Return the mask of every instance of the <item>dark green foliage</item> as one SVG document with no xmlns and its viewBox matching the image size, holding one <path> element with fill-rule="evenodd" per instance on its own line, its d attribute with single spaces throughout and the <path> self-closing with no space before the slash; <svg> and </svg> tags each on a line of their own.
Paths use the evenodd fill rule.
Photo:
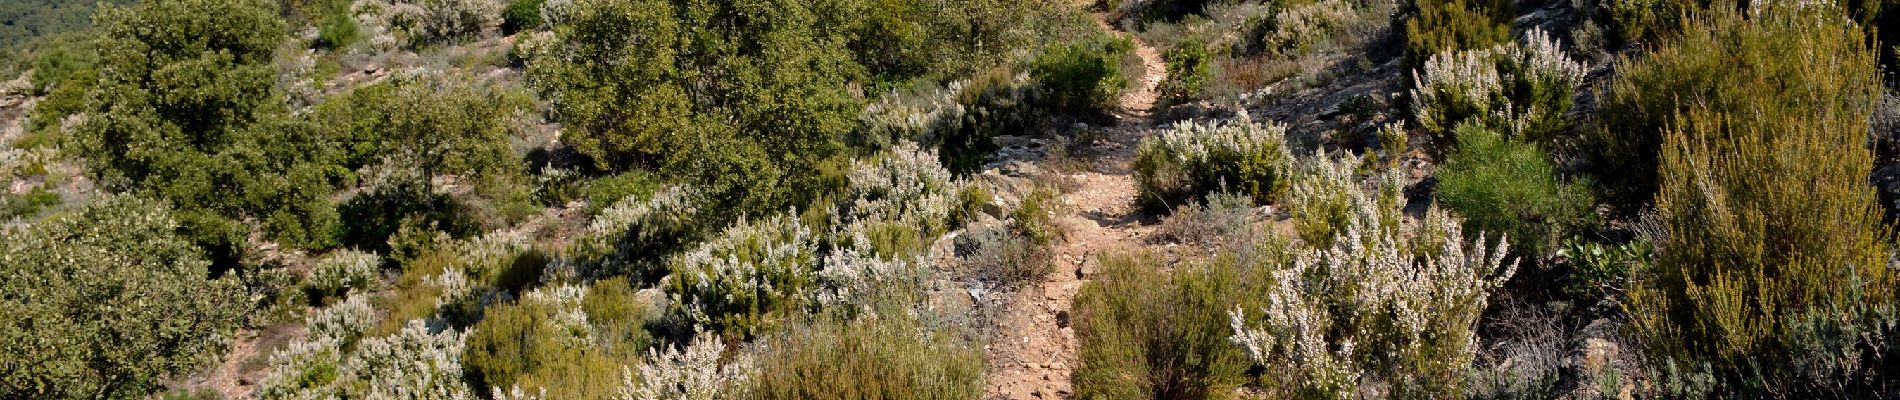
<svg viewBox="0 0 1900 400">
<path fill-rule="evenodd" d="M 502 12 L 502 20 L 501 29 L 504 34 L 514 34 L 519 32 L 532 30 L 540 28 L 544 22 L 540 9 L 546 0 L 514 0 L 509 2 Z"/>
<path fill-rule="evenodd" d="M 1589 298 L 1626 289 L 1631 271 L 1646 270 L 1654 266 L 1653 244 L 1641 240 L 1613 245 L 1570 239 L 1557 252 L 1557 256 L 1564 258 L 1570 269 L 1564 288 L 1565 292 L 1575 298 Z"/>
<path fill-rule="evenodd" d="M 88 27 L 97 5 L 102 3 L 110 5 L 123 5 L 132 4 L 136 0 L 11 0 L 0 3 L 0 50 L 16 47 L 37 38 L 64 32 L 80 31 Z"/>
<path fill-rule="evenodd" d="M 33 134 L 48 137 L 37 142 L 22 139 L 15 142 L 14 146 L 18 148 L 28 148 L 43 145 L 49 146 L 57 144 L 53 138 L 58 137 L 61 131 L 62 121 L 69 116 L 85 111 L 87 97 L 96 84 L 99 74 L 96 69 L 86 69 L 75 72 L 54 86 L 51 92 L 38 103 L 29 114 L 26 128 Z"/>
<path fill-rule="evenodd" d="M 1159 84 L 1159 104 L 1180 104 L 1192 100 L 1201 94 L 1212 77 L 1212 58 L 1205 43 L 1191 40 L 1180 44 L 1176 48 L 1168 50 L 1164 56 L 1168 78 Z"/>
<path fill-rule="evenodd" d="M 1407 70 L 1418 68 L 1433 55 L 1454 51 L 1482 49 L 1510 41 L 1510 24 L 1516 15 L 1512 0 L 1414 0 L 1413 4 L 1418 14 L 1406 21 L 1405 28 L 1407 47 Z"/>
<path fill-rule="evenodd" d="M 31 78 L 32 88 L 42 94 L 68 83 L 69 78 L 81 74 L 83 79 L 97 79 L 88 74 L 98 62 L 98 55 L 92 46 L 92 37 L 82 34 L 67 34 L 41 39 L 31 50 L 33 72 Z M 88 85 L 91 82 L 79 83 L 75 84 Z"/>
<path fill-rule="evenodd" d="M 1133 42 L 1125 38 L 1115 37 L 1103 37 L 1090 42 L 1064 44 L 1047 49 L 1033 61 L 1030 71 L 1031 79 L 1037 82 L 1041 93 L 1039 100 L 1051 109 L 1072 113 L 1087 113 L 1100 112 L 1114 107 L 1126 82 L 1120 67 L 1123 57 L 1133 50 Z"/>
<path fill-rule="evenodd" d="M 446 174 L 459 176 L 479 185 L 518 178 L 521 168 L 509 144 L 515 136 L 517 117 L 526 110 L 530 101 L 525 94 L 454 75 L 440 75 L 399 79 L 354 90 L 346 95 L 334 97 L 319 106 L 317 111 L 324 135 L 344 149 L 343 165 L 351 169 L 383 162 L 417 170 L 423 178 Z"/>
<path fill-rule="evenodd" d="M 357 42 L 361 35 L 361 29 L 357 24 L 351 9 L 352 1 L 348 0 L 329 0 L 327 7 L 324 11 L 318 26 L 318 39 L 315 44 L 320 47 L 333 50 L 345 49 Z"/>
<path fill-rule="evenodd" d="M 634 170 L 599 178 L 588 182 L 584 191 L 584 196 L 588 201 L 590 213 L 595 214 L 626 199 L 635 199 L 642 201 L 652 197 L 663 185 L 651 173 L 646 171 Z"/>
<path fill-rule="evenodd" d="M 161 379 L 180 376 L 219 356 L 243 312 L 244 293 L 234 277 L 207 280 L 210 264 L 193 244 L 176 234 L 178 227 L 167 208 L 157 201 L 107 196 L 75 212 L 59 215 L 24 228 L 0 230 L 0 266 L 0 324 L 0 397 L 56 399 L 109 398 L 142 398 L 157 389 Z"/>
<path fill-rule="evenodd" d="M 861 101 L 850 96 L 847 82 L 862 74 L 846 47 L 849 35 L 827 28 L 856 16 L 833 14 L 829 3 L 780 0 L 710 1 L 598 0 L 576 2 L 554 33 L 557 49 L 529 63 L 528 76 L 545 94 L 556 99 L 553 114 L 566 125 L 565 140 L 602 167 L 617 171 L 646 169 L 684 178 L 708 191 L 721 207 L 755 213 L 780 211 L 806 197 L 814 165 L 841 151 L 840 138 L 855 125 Z"/>
<path fill-rule="evenodd" d="M 976 399 L 983 395 L 983 355 L 978 344 L 951 330 L 930 328 L 902 312 L 843 321 L 826 318 L 808 325 L 790 328 L 764 340 L 766 350 L 758 356 L 752 398 L 766 400 L 831 399 Z"/>
<path fill-rule="evenodd" d="M 940 164 L 955 174 L 964 175 L 979 171 L 987 157 L 999 148 L 992 140 L 998 135 L 1026 135 L 1038 131 L 1045 121 L 1045 113 L 1035 106 L 1034 88 L 1018 80 L 1013 72 L 1006 69 L 997 69 L 976 77 L 957 94 L 957 103 L 964 107 L 964 113 L 940 129 L 941 135 L 938 139 Z"/>
<path fill-rule="evenodd" d="M 1744 17 L 1740 12 L 1716 11 L 1629 67 L 1627 79 L 1617 84 L 1618 111 L 1647 113 L 1658 120 L 1608 118 L 1646 135 L 1660 135 L 1660 173 L 1655 208 L 1667 241 L 1657 247 L 1655 268 L 1638 274 L 1626 308 L 1653 361 L 1686 367 L 1706 364 L 1727 396 L 1841 398 L 1875 397 L 1893 394 L 1892 359 L 1884 354 L 1890 338 L 1897 276 L 1890 264 L 1891 232 L 1884 224 L 1867 179 L 1873 157 L 1866 145 L 1869 114 L 1880 86 L 1875 50 L 1864 42 L 1864 33 L 1835 8 L 1766 6 Z"/>
<path fill-rule="evenodd" d="M 1467 123 L 1457 129 L 1458 147 L 1438 173 L 1437 199 L 1440 204 L 1465 218 L 1465 231 L 1475 235 L 1482 232 L 1494 237 L 1505 234 L 1518 254 L 1536 257 L 1551 254 L 1561 239 L 1588 228 L 1593 216 L 1593 201 L 1586 186 L 1562 181 L 1545 153 L 1535 145 L 1505 138 L 1494 130 Z"/>
<path fill-rule="evenodd" d="M 261 225 L 268 239 L 295 246 L 324 247 L 335 244 L 336 216 L 326 198 L 339 171 L 329 166 L 332 152 L 311 127 L 290 116 L 281 95 L 274 90 L 275 72 L 269 58 L 285 36 L 285 27 L 269 3 L 259 0 L 152 0 L 131 8 L 105 8 L 99 17 L 100 78 L 88 97 L 86 122 L 75 129 L 71 151 L 87 160 L 92 173 L 106 188 L 145 194 L 174 204 L 187 231 L 199 235 L 193 239 L 214 252 L 216 262 L 233 262 L 246 231 L 234 221 L 247 218 Z"/>
<path fill-rule="evenodd" d="M 464 205 L 447 195 L 429 191 L 419 177 L 407 177 L 369 188 L 343 202 L 338 208 L 343 221 L 351 221 L 340 229 L 342 244 L 379 252 L 395 250 L 394 243 L 402 241 L 394 236 L 405 226 L 423 228 L 433 232 L 444 232 L 453 237 L 467 237 L 479 230 L 480 221 L 472 220 Z M 402 260 L 396 256 L 404 252 L 392 253 L 392 258 Z"/>
<path fill-rule="evenodd" d="M 1066 11 L 1066 5 L 1051 2 L 996 0 L 847 0 L 830 2 L 836 11 L 846 15 L 841 24 L 853 30 L 849 46 L 856 61 L 866 69 L 872 79 L 872 88 L 882 88 L 901 84 L 913 78 L 926 78 L 945 81 L 974 75 L 1010 62 L 1021 51 L 1034 49 L 1043 43 L 1058 42 L 1072 35 L 1067 30 L 1088 26 L 1087 22 Z"/>
<path fill-rule="evenodd" d="M 1233 336 L 1228 313 L 1237 306 L 1236 300 L 1250 295 L 1233 265 L 1188 267 L 1166 272 L 1160 262 L 1152 257 L 1134 258 L 1109 257 L 1102 260 L 1104 276 L 1085 285 L 1075 300 L 1075 327 L 1080 365 L 1073 375 L 1077 399 L 1219 399 L 1232 397 L 1235 388 L 1244 382 L 1250 362 L 1240 348 L 1228 340 Z"/>
</svg>

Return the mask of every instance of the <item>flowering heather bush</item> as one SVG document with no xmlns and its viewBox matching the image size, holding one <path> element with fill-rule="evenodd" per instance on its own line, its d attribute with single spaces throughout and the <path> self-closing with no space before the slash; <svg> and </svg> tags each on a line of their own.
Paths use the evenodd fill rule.
<svg viewBox="0 0 1900 400">
<path fill-rule="evenodd" d="M 317 310 L 306 316 L 305 323 L 311 337 L 319 340 L 329 339 L 339 343 L 352 343 L 373 328 L 380 319 L 379 313 L 373 309 L 367 295 L 351 295 L 347 300 L 331 306 Z"/>
<path fill-rule="evenodd" d="M 959 120 L 966 111 L 957 101 L 957 95 L 969 81 L 954 81 L 945 86 L 931 85 L 919 88 L 895 89 L 867 105 L 860 115 L 860 128 L 853 132 L 851 144 L 868 148 L 887 148 L 903 142 L 934 143 L 941 133 L 939 128 L 951 121 Z"/>
<path fill-rule="evenodd" d="M 364 339 L 357 345 L 355 353 L 341 367 L 343 385 L 350 398 L 437 399 L 471 397 L 471 389 L 462 382 L 463 372 L 461 361 L 464 344 L 464 334 L 451 330 L 434 331 L 419 320 L 410 320 L 397 335 Z"/>
<path fill-rule="evenodd" d="M 435 332 L 419 320 L 410 320 L 399 333 L 390 336 L 365 338 L 352 345 L 336 337 L 314 336 L 308 340 L 295 342 L 271 357 L 271 371 L 260 384 L 259 397 L 267 400 L 290 399 L 471 399 L 473 391 L 462 382 L 461 356 L 464 336 L 451 330 Z M 346 348 L 355 350 L 345 354 Z"/>
<path fill-rule="evenodd" d="M 499 0 L 358 0 L 353 8 L 357 24 L 368 33 L 372 49 L 379 51 L 392 50 L 400 46 L 419 47 L 430 44 L 446 43 L 473 39 L 500 27 L 503 5 Z"/>
<path fill-rule="evenodd" d="M 1365 383 L 1384 383 L 1396 397 L 1459 396 L 1477 349 L 1476 326 L 1491 293 L 1515 272 L 1516 262 L 1505 262 L 1506 247 L 1500 238 L 1497 248 L 1488 248 L 1482 237 L 1465 245 L 1459 222 L 1434 209 L 1418 225 L 1405 229 L 1388 223 L 1401 218 L 1401 209 L 1382 204 L 1373 193 L 1357 189 L 1348 195 L 1349 213 L 1342 231 L 1327 245 L 1313 246 L 1296 256 L 1291 266 L 1273 272 L 1265 306 L 1256 315 L 1243 308 L 1232 311 L 1233 338 L 1257 365 L 1266 368 L 1262 382 L 1270 393 L 1307 398 L 1352 398 Z"/>
<path fill-rule="evenodd" d="M 840 248 L 825 256 L 823 269 L 818 272 L 817 279 L 824 290 L 818 294 L 817 303 L 828 309 L 841 309 L 849 311 L 869 312 L 886 301 L 913 300 L 925 287 L 925 280 L 929 271 L 923 267 L 928 259 L 925 254 L 909 259 L 886 259 L 850 248 Z"/>
<path fill-rule="evenodd" d="M 622 387 L 613 398 L 617 400 L 719 400 L 739 397 L 733 394 L 745 390 L 752 363 L 747 355 L 739 354 L 731 358 L 722 366 L 721 361 L 726 352 L 726 345 L 716 335 L 701 333 L 688 345 L 677 348 L 668 346 L 663 350 L 655 349 L 650 352 L 645 363 L 637 366 L 637 379 L 633 370 L 625 371 Z"/>
<path fill-rule="evenodd" d="M 856 162 L 847 173 L 848 184 L 834 211 L 832 243 L 860 247 L 884 257 L 908 257 L 924 251 L 930 241 L 949 229 L 954 222 L 958 199 L 957 195 L 963 188 L 963 183 L 954 179 L 949 171 L 941 166 L 932 152 L 918 148 L 914 143 L 900 143 L 879 155 Z"/>
<path fill-rule="evenodd" d="M 693 249 L 669 260 L 673 274 L 665 284 L 672 313 L 682 321 L 727 335 L 750 337 L 770 329 L 783 316 L 803 310 L 816 299 L 816 273 L 819 261 L 818 240 L 813 231 L 794 217 L 782 214 L 754 222 L 743 220 Z"/>
<path fill-rule="evenodd" d="M 1533 28 L 1522 41 L 1484 49 L 1435 54 L 1413 76 L 1417 86 L 1412 92 L 1414 113 L 1421 127 L 1430 134 L 1441 149 L 1456 146 L 1455 127 L 1469 120 L 1496 129 L 1504 129 L 1514 137 L 1546 145 L 1556 133 L 1568 128 L 1570 122 L 1564 116 L 1572 107 L 1572 96 L 1580 85 L 1585 71 L 1582 64 L 1571 60 L 1551 35 Z"/>
<path fill-rule="evenodd" d="M 337 295 L 369 289 L 375 282 L 382 260 L 376 253 L 353 250 L 343 250 L 331 254 L 316 263 L 306 282 L 311 289 L 322 295 Z"/>
<path fill-rule="evenodd" d="M 584 272 L 597 276 L 631 274 L 644 282 L 655 281 L 669 272 L 659 257 L 670 253 L 693 240 L 697 236 L 698 194 L 693 190 L 672 186 L 644 200 L 629 197 L 602 211 L 575 242 L 576 256 L 583 264 Z"/>
<path fill-rule="evenodd" d="M 1140 190 L 1140 202 L 1150 207 L 1163 208 L 1193 200 L 1217 191 L 1228 191 L 1249 196 L 1262 204 L 1278 201 L 1287 188 L 1293 158 L 1285 140 L 1286 126 L 1277 123 L 1259 124 L 1243 111 L 1232 120 L 1217 122 L 1185 121 L 1158 136 L 1145 138 L 1140 145 L 1134 164 L 1136 182 Z"/>
<path fill-rule="evenodd" d="M 1354 204 L 1370 188 L 1377 192 L 1374 197 L 1382 209 L 1402 207 L 1402 177 L 1397 169 L 1380 171 L 1367 182 L 1354 173 L 1359 162 L 1353 157 L 1330 157 L 1317 155 L 1302 162 L 1301 172 L 1293 184 L 1285 206 L 1293 218 L 1297 235 L 1309 246 L 1323 247 L 1331 245 L 1332 241 L 1346 229 L 1354 215 Z M 1396 214 L 1379 214 L 1389 219 L 1380 222 L 1385 229 L 1396 229 L 1400 221 Z"/>
</svg>

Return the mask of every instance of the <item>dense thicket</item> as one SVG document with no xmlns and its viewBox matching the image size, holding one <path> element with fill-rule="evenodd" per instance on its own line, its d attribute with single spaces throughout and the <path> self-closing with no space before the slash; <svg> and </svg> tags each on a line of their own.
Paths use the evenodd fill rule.
<svg viewBox="0 0 1900 400">
<path fill-rule="evenodd" d="M 175 234 L 178 227 L 169 209 L 160 202 L 129 197 L 103 197 L 82 209 L 25 226 L 9 226 L 0 231 L 0 299 L 0 393 L 7 397 L 64 399 L 99 398 L 139 398 L 159 387 L 161 379 L 177 377 L 220 357 L 244 309 L 246 295 L 234 277 L 207 278 L 209 264 L 196 246 Z"/>
<path fill-rule="evenodd" d="M 328 166 L 333 151 L 304 123 L 292 117 L 277 89 L 271 55 L 285 37 L 286 28 L 270 3 L 260 0 L 154 0 L 129 8 L 107 8 L 99 16 L 100 75 L 88 98 L 85 121 L 73 130 L 72 152 L 86 159 L 93 175 L 108 188 L 153 197 L 176 205 L 179 219 L 195 241 L 213 251 L 217 262 L 235 261 L 250 229 L 237 222 L 241 218 L 255 220 L 274 241 L 319 248 L 335 243 L 336 214 L 326 199 L 338 171 Z"/>
<path fill-rule="evenodd" d="M 11 49 L 36 38 L 58 33 L 76 31 L 88 27 L 97 4 L 122 5 L 133 3 L 133 0 L 17 0 L 0 4 L 0 51 Z"/>
<path fill-rule="evenodd" d="M 1768 6 L 1748 15 L 1718 10 L 1697 19 L 1680 39 L 1671 40 L 1645 59 L 1634 61 L 1616 87 L 1615 109 L 1629 113 L 1605 118 L 1635 140 L 1659 144 L 1660 168 L 1655 208 L 1666 235 L 1658 244 L 1656 269 L 1642 272 L 1627 307 L 1653 355 L 1663 363 L 1713 372 L 1722 391 L 1748 397 L 1770 394 L 1823 397 L 1877 396 L 1895 390 L 1890 374 L 1896 363 L 1882 352 L 1893 344 L 1895 274 L 1889 265 L 1891 244 L 1866 180 L 1873 161 L 1864 136 L 1879 84 L 1875 53 L 1840 11 L 1826 8 Z"/>
</svg>

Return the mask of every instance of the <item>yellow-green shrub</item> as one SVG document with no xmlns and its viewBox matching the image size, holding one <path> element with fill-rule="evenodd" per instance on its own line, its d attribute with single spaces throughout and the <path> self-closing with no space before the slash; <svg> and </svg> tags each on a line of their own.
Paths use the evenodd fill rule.
<svg viewBox="0 0 1900 400">
<path fill-rule="evenodd" d="M 1666 364 L 1707 365 L 1731 396 L 1849 397 L 1895 387 L 1894 378 L 1881 376 L 1880 335 L 1813 335 L 1817 332 L 1852 332 L 1892 325 L 1891 315 L 1881 319 L 1873 312 L 1894 306 L 1895 273 L 1889 265 L 1890 233 L 1884 228 L 1867 178 L 1872 162 L 1866 139 L 1869 113 L 1879 86 L 1875 51 L 1864 43 L 1862 33 L 1834 8 L 1768 6 L 1748 16 L 1718 10 L 1632 67 L 1630 78 L 1618 84 L 1619 105 L 1666 119 L 1660 132 L 1652 125 L 1625 125 L 1661 137 L 1659 188 L 1655 206 L 1666 235 L 1657 245 L 1655 269 L 1638 272 L 1626 308 L 1653 358 Z"/>
<path fill-rule="evenodd" d="M 1414 0 L 1413 4 L 1418 13 L 1405 23 L 1405 31 L 1408 69 L 1419 67 L 1428 57 L 1445 52 L 1482 49 L 1510 41 L 1509 24 L 1515 15 L 1511 0 Z"/>
<path fill-rule="evenodd" d="M 1075 326 L 1079 364 L 1073 376 L 1077 399 L 1227 399 L 1244 381 L 1248 363 L 1243 351 L 1228 340 L 1234 333 L 1227 323 L 1228 313 L 1247 292 L 1238 267 L 1230 265 L 1187 267 L 1167 272 L 1161 262 L 1151 256 L 1132 257 L 1107 257 L 1102 260 L 1103 276 L 1086 284 L 1075 299 Z"/>
<path fill-rule="evenodd" d="M 756 356 L 750 398 L 764 400 L 834 399 L 894 400 L 903 399 L 937 400 L 982 398 L 983 394 L 983 355 L 978 344 L 954 331 L 926 327 L 913 317 L 896 314 L 865 317 L 850 321 L 823 320 L 789 329 L 762 340 L 764 351 Z"/>
</svg>

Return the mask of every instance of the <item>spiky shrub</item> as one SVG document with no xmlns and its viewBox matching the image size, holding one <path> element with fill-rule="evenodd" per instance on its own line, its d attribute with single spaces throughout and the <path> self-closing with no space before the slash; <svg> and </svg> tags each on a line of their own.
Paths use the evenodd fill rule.
<svg viewBox="0 0 1900 400">
<path fill-rule="evenodd" d="M 1708 365 L 1725 391 L 1740 398 L 1784 394 L 1800 397 L 1851 397 L 1894 392 L 1895 376 L 1882 376 L 1900 361 L 1882 357 L 1881 336 L 1814 334 L 1891 330 L 1892 319 L 1871 314 L 1894 306 L 1895 273 L 1890 264 L 1888 236 L 1867 180 L 1872 157 L 1866 145 L 1867 119 L 1880 84 L 1874 52 L 1839 11 L 1824 7 L 1767 6 L 1746 16 L 1718 11 L 1632 67 L 1628 81 L 1618 83 L 1619 90 L 1660 91 L 1617 94 L 1630 100 L 1648 100 L 1676 94 L 1687 99 L 1620 103 L 1644 112 L 1672 112 L 1662 133 L 1660 184 L 1655 206 L 1666 235 L 1657 244 L 1655 269 L 1639 272 L 1626 306 L 1635 329 L 1661 364 Z"/>
<path fill-rule="evenodd" d="M 1285 139 L 1286 126 L 1276 123 L 1259 124 L 1244 112 L 1231 120 L 1215 122 L 1185 121 L 1158 136 L 1144 138 L 1138 149 L 1134 165 L 1136 182 L 1140 191 L 1139 202 L 1146 206 L 1163 209 L 1197 199 L 1209 193 L 1223 190 L 1246 195 L 1263 204 L 1277 201 L 1287 188 L 1293 159 Z"/>
<path fill-rule="evenodd" d="M 1458 143 L 1455 133 L 1458 126 L 1467 122 L 1480 124 L 1528 142 L 1549 145 L 1554 137 L 1569 127 L 1571 123 L 1565 116 L 1573 106 L 1572 96 L 1583 80 L 1584 66 L 1571 60 L 1551 36 L 1540 30 L 1532 29 L 1522 41 L 1481 49 L 1434 54 L 1413 76 L 1416 88 L 1412 90 L 1412 111 L 1421 128 L 1431 135 L 1439 149 L 1455 148 Z"/>
<path fill-rule="evenodd" d="M 1740 117 L 1761 108 L 1807 110 L 1811 112 L 1862 107 L 1858 87 L 1834 82 L 1850 78 L 1858 63 L 1865 44 L 1788 22 L 1762 24 L 1757 28 L 1732 16 L 1711 17 L 1704 14 L 1689 21 L 1695 28 L 1685 30 L 1682 37 L 1666 41 L 1640 58 L 1624 56 L 1618 59 L 1619 73 L 1598 105 L 1598 127 L 1592 133 L 1597 176 L 1607 190 L 1608 200 L 1634 208 L 1653 199 L 1657 192 L 1659 158 L 1665 146 L 1664 133 L 1677 124 L 1676 115 L 1694 109 Z M 1817 54 L 1818 59 L 1790 58 L 1790 54 Z M 1710 13 L 1726 15 L 1738 12 L 1724 8 Z M 1816 7 L 1811 12 L 1828 13 L 1831 7 Z M 1814 91 L 1804 95 L 1781 94 L 1799 91 Z M 1763 97 L 1764 90 L 1777 95 Z"/>
<path fill-rule="evenodd" d="M 1449 52 L 1483 49 L 1509 41 L 1509 24 L 1515 16 L 1513 2 L 1509 0 L 1412 0 L 1414 7 L 1418 12 L 1405 22 L 1405 32 L 1407 57 L 1405 65 L 1409 69 L 1422 66 L 1428 57 Z"/>
<path fill-rule="evenodd" d="M 1535 145 L 1505 138 L 1494 130 L 1467 123 L 1456 130 L 1460 145 L 1439 172 L 1437 198 L 1440 204 L 1464 217 L 1468 230 L 1508 234 L 1516 243 L 1521 255 L 1542 256 L 1555 251 L 1558 240 L 1587 228 L 1592 216 L 1593 201 L 1586 186 L 1561 180 L 1546 154 Z"/>
<path fill-rule="evenodd" d="M 285 349 L 271 356 L 271 370 L 259 386 L 259 397 L 263 399 L 405 398 L 416 399 L 424 398 L 451 399 L 470 398 L 474 392 L 462 382 L 461 356 L 464 336 L 453 330 L 434 330 L 419 320 L 411 320 L 394 335 L 348 340 L 331 336 L 318 336 L 292 343 Z"/>
<path fill-rule="evenodd" d="M 983 395 L 983 356 L 979 345 L 952 331 L 928 328 L 914 318 L 900 314 L 867 316 L 848 321 L 826 319 L 788 329 L 761 341 L 762 351 L 755 356 L 750 398 L 766 400 L 827 399 L 976 399 Z"/>
<path fill-rule="evenodd" d="M 369 289 L 376 279 L 382 259 L 375 253 L 352 250 L 342 250 L 327 256 L 317 262 L 306 281 L 307 288 L 321 296 L 334 296 Z"/>
<path fill-rule="evenodd" d="M 816 273 L 818 266 L 817 239 L 812 230 L 793 217 L 778 215 L 758 221 L 742 221 L 726 229 L 723 233 L 668 261 L 673 273 L 665 285 L 670 311 L 681 321 L 729 336 L 751 337 L 775 327 L 784 316 L 802 311 L 816 299 Z"/>
<path fill-rule="evenodd" d="M 1133 50 L 1133 42 L 1125 38 L 1103 37 L 1088 41 L 1058 45 L 1045 50 L 1031 63 L 1030 74 L 1042 92 L 1041 101 L 1052 109 L 1073 113 L 1097 112 L 1113 108 L 1126 82 L 1120 67 L 1123 57 Z"/>
<path fill-rule="evenodd" d="M 1075 332 L 1078 345 L 1078 367 L 1073 376 L 1077 399 L 1196 399 L 1225 398 L 1246 380 L 1247 360 L 1242 350 L 1227 341 L 1233 332 L 1225 321 L 1235 299 L 1246 295 L 1238 268 L 1231 265 L 1184 267 L 1169 272 L 1153 257 L 1109 257 L 1102 259 L 1103 277 L 1085 284 L 1075 301 Z"/>
<path fill-rule="evenodd" d="M 1399 224 L 1401 208 L 1382 204 L 1377 194 L 1362 190 L 1349 190 L 1346 223 L 1329 245 L 1312 245 L 1295 256 L 1292 263 L 1266 277 L 1266 304 L 1257 310 L 1235 307 L 1230 316 L 1234 342 L 1242 347 L 1255 366 L 1263 368 L 1262 389 L 1285 398 L 1354 398 L 1360 388 L 1377 382 L 1391 391 L 1382 395 L 1404 398 L 1441 396 L 1459 398 L 1478 348 L 1476 326 L 1491 293 L 1515 272 L 1516 263 L 1505 261 L 1506 245 L 1489 246 L 1482 236 L 1466 245 L 1459 222 L 1433 207 L 1424 219 L 1409 226 Z"/>
</svg>

